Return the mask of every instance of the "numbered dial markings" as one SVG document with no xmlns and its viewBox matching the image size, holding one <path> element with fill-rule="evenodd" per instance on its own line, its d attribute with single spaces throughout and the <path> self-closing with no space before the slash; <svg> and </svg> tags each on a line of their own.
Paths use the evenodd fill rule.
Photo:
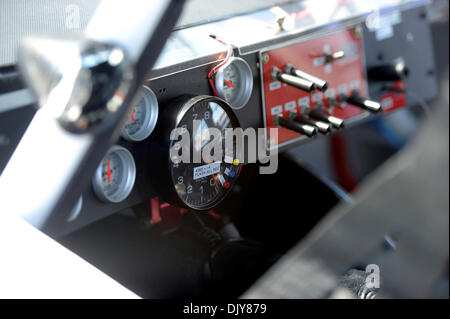
<svg viewBox="0 0 450 319">
<path fill-rule="evenodd" d="M 240 169 L 240 165 L 237 160 L 233 162 L 235 154 L 235 146 L 227 153 L 225 147 L 225 129 L 232 128 L 237 125 L 228 114 L 231 110 L 227 110 L 218 103 L 211 101 L 201 101 L 188 109 L 179 123 L 178 127 L 187 132 L 191 138 L 190 145 L 191 162 L 189 163 L 170 161 L 172 178 L 176 192 L 181 200 L 189 207 L 198 210 L 209 209 L 220 201 L 228 192 L 237 176 Z M 220 141 L 220 147 L 222 151 L 222 156 L 220 161 L 214 161 L 208 157 L 204 162 L 202 158 L 200 163 L 192 163 L 195 151 L 201 159 L 202 150 L 207 146 L 212 147 L 213 140 L 215 143 Z M 181 145 L 181 136 L 180 139 L 173 141 L 172 145 L 178 150 L 182 151 L 186 151 L 186 146 Z M 210 128 L 216 128 L 222 133 L 216 140 L 211 133 Z M 198 121 L 199 125 L 194 128 L 194 120 Z M 225 154 L 233 154 L 233 156 L 227 158 Z"/>
</svg>

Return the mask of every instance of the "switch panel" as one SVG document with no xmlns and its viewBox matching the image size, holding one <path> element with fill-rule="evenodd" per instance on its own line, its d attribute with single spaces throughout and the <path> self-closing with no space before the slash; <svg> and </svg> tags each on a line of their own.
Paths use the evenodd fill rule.
<svg viewBox="0 0 450 319">
<path fill-rule="evenodd" d="M 263 104 L 263 113 L 266 130 L 268 146 L 275 147 L 275 142 L 270 136 L 269 128 L 277 126 L 276 118 L 281 115 L 287 119 L 292 112 L 305 116 L 312 110 L 316 109 L 326 114 L 345 120 L 356 118 L 367 112 L 361 108 L 346 102 L 343 97 L 349 97 L 353 91 L 358 91 L 361 96 L 367 96 L 367 85 L 365 72 L 361 33 L 359 27 L 355 27 L 309 40 L 260 52 L 260 68 L 263 88 L 262 92 Z M 295 75 L 291 68 L 300 70 L 297 75 L 307 74 L 327 82 L 327 86 L 324 91 L 323 87 L 318 87 L 311 93 L 284 82 L 273 76 L 274 71 Z M 283 146 L 306 137 L 296 131 L 283 127 L 278 126 L 278 146 Z"/>
</svg>

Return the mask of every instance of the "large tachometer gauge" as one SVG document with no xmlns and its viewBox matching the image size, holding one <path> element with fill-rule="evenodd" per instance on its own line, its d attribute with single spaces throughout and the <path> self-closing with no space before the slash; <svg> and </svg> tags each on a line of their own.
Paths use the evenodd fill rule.
<svg viewBox="0 0 450 319">
<path fill-rule="evenodd" d="M 175 121 L 175 127 L 189 136 L 190 143 L 183 145 L 182 135 L 170 142 L 169 161 L 169 173 L 174 192 L 183 205 L 195 210 L 205 210 L 214 206 L 223 199 L 230 190 L 239 172 L 241 165 L 236 157 L 235 143 L 225 144 L 225 131 L 239 126 L 237 120 L 229 105 L 221 99 L 208 96 L 200 96 L 179 101 L 177 107 L 178 111 Z M 214 152 L 211 144 L 220 145 L 222 151 L 219 159 L 212 159 Z M 190 151 L 190 162 L 181 161 L 182 151 Z M 214 136 L 212 128 L 217 129 Z M 204 150 L 209 144 L 208 152 Z M 199 154 L 202 154 L 199 161 Z"/>
</svg>

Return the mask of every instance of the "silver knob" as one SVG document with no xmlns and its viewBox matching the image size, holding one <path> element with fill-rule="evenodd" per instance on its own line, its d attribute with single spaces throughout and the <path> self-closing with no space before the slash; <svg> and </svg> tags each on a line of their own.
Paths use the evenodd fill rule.
<svg viewBox="0 0 450 319">
<path fill-rule="evenodd" d="M 272 79 L 277 80 L 284 83 L 304 91 L 309 93 L 313 92 L 316 88 L 316 85 L 312 82 L 308 80 L 297 77 L 289 74 L 283 73 L 278 68 L 274 67 L 272 71 Z"/>
</svg>

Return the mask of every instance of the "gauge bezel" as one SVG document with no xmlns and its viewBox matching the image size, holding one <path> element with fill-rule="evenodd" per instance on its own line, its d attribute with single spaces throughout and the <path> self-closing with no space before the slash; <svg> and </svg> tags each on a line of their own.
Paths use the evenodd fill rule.
<svg viewBox="0 0 450 319">
<path fill-rule="evenodd" d="M 232 57 L 226 64 L 218 69 L 215 76 L 215 85 L 217 92 L 221 98 L 227 102 L 233 109 L 240 109 L 244 107 L 248 102 L 252 94 L 253 90 L 253 74 L 249 65 L 244 59 L 237 57 Z M 241 86 L 239 89 L 239 93 L 236 98 L 232 101 L 226 101 L 224 93 L 224 77 L 225 69 L 232 64 L 234 64 L 240 75 L 241 81 Z"/>
<path fill-rule="evenodd" d="M 83 205 L 83 197 L 81 194 L 77 202 L 68 216 L 66 220 L 68 223 L 72 222 L 77 219 L 81 212 Z"/>
<path fill-rule="evenodd" d="M 208 103 L 211 102 L 219 104 L 226 112 L 229 118 L 233 128 L 239 127 L 239 122 L 229 103 L 217 97 L 204 95 L 188 98 L 182 103 L 180 103 L 176 117 L 172 128 L 178 128 L 183 119 L 190 109 L 199 103 L 204 102 Z M 225 198 L 226 198 L 232 187 L 228 189 L 217 199 L 208 204 L 201 207 L 193 205 L 183 200 L 177 191 L 173 182 L 173 178 L 172 167 L 173 163 L 170 157 L 169 151 L 174 142 L 175 141 L 170 141 L 168 146 L 167 155 L 167 169 L 171 194 L 169 201 L 179 206 L 185 207 L 194 211 L 200 211 L 198 212 L 209 210 L 217 205 Z"/>
<path fill-rule="evenodd" d="M 147 138 L 154 130 L 158 119 L 159 107 L 157 98 L 154 92 L 147 86 L 143 86 L 143 89 L 140 95 L 140 99 L 147 99 L 145 103 L 146 112 L 145 113 L 145 117 L 142 125 L 137 132 L 133 134 L 129 134 L 124 127 L 122 131 L 121 135 L 125 140 L 133 142 L 138 142 L 143 140 Z"/>
<path fill-rule="evenodd" d="M 131 153 L 127 149 L 119 145 L 115 145 L 110 148 L 106 154 L 102 159 L 96 171 L 92 182 L 94 190 L 99 199 L 105 202 L 117 203 L 122 201 L 126 199 L 129 195 L 133 189 L 136 177 L 136 167 L 134 159 Z M 102 183 L 102 164 L 106 157 L 112 153 L 116 153 L 122 162 L 125 179 L 121 184 L 118 190 L 109 196 L 104 193 Z"/>
</svg>

